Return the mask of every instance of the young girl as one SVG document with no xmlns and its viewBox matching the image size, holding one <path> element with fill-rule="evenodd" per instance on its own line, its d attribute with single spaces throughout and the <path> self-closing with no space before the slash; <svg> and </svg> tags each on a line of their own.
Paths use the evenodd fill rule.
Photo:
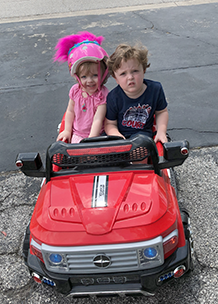
<svg viewBox="0 0 218 304">
<path fill-rule="evenodd" d="M 153 81 L 148 79 L 144 79 L 144 74 L 149 66 L 147 58 L 148 51 L 146 47 L 134 47 L 121 43 L 110 57 L 107 63 L 108 64 L 109 72 L 115 79 L 118 85 L 118 86 L 109 93 L 107 99 L 107 110 L 105 122 L 105 132 L 109 135 L 116 135 L 128 138 L 137 133 L 141 133 L 153 138 L 152 128 L 154 121 L 154 114 L 156 118 L 156 123 L 157 133 L 155 137 L 155 142 L 167 142 L 166 132 L 167 130 L 168 118 L 167 103 L 162 86 L 159 82 Z"/>
<path fill-rule="evenodd" d="M 55 48 L 57 51 L 53 60 L 62 62 L 67 60 L 71 75 L 77 79 L 78 83 L 72 86 L 69 93 L 69 101 L 65 116 L 65 126 L 63 131 L 58 135 L 57 140 L 67 141 L 73 143 L 79 143 L 83 138 L 99 136 L 103 130 L 103 123 L 106 111 L 106 98 L 109 90 L 103 84 L 107 82 L 108 70 L 105 62 L 108 57 L 108 55 L 104 49 L 100 46 L 104 38 L 101 36 L 97 37 L 91 33 L 87 32 L 81 32 L 76 35 L 71 35 L 60 39 Z"/>
</svg>

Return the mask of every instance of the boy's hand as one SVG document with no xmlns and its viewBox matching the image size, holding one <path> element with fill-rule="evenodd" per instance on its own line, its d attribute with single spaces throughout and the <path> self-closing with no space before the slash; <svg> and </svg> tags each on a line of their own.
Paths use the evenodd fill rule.
<svg viewBox="0 0 218 304">
<path fill-rule="evenodd" d="M 105 122 L 104 127 L 105 131 L 108 136 L 112 135 L 113 136 L 119 136 L 123 138 L 124 140 L 125 138 L 119 131 L 117 125 L 117 120 L 109 120 L 106 118 L 105 117 Z"/>
<path fill-rule="evenodd" d="M 155 144 L 156 143 L 160 141 L 162 144 L 166 142 L 168 142 L 167 137 L 165 133 L 158 133 L 158 131 L 154 139 Z"/>
<path fill-rule="evenodd" d="M 154 140 L 156 144 L 159 140 L 162 143 L 164 143 L 168 141 L 166 136 L 168 121 L 168 112 L 167 108 L 166 108 L 161 111 L 156 111 L 155 113 L 156 117 L 156 121 L 157 133 Z"/>
</svg>

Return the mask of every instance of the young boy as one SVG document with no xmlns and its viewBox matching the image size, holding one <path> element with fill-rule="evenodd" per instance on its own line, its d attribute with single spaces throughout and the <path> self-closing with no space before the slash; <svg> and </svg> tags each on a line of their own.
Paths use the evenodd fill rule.
<svg viewBox="0 0 218 304">
<path fill-rule="evenodd" d="M 148 61 L 148 51 L 146 47 L 133 47 L 121 43 L 110 57 L 107 63 L 108 64 L 109 72 L 115 79 L 118 85 L 108 94 L 107 101 L 107 110 L 105 122 L 105 132 L 109 135 L 117 135 L 124 138 L 128 138 L 137 133 L 142 133 L 150 137 L 153 137 L 152 128 L 154 121 L 154 114 L 156 118 L 157 133 L 155 137 L 155 142 L 167 142 L 166 134 L 168 121 L 168 115 L 167 104 L 162 86 L 159 82 L 144 79 L 144 74 L 149 66 Z"/>
</svg>

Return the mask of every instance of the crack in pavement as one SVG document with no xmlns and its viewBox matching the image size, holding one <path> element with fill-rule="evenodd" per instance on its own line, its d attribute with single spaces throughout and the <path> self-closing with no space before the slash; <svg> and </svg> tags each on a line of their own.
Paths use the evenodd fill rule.
<svg viewBox="0 0 218 304">
<path fill-rule="evenodd" d="M 23 286 L 19 288 L 12 289 L 12 288 L 5 290 L 1 291 L 3 294 L 10 298 L 14 298 L 18 295 L 22 295 L 22 297 L 20 297 L 20 301 L 21 300 L 27 296 L 31 293 L 31 290 L 34 290 L 34 287 L 32 279 L 30 278 L 28 282 Z"/>
<path fill-rule="evenodd" d="M 0 200 L 0 205 L 4 202 L 5 202 L 6 199 L 11 196 L 12 192 L 10 192 L 10 193 L 6 195 L 6 196 L 1 199 Z M 2 210 L 1 209 L 1 211 L 2 211 Z"/>
<path fill-rule="evenodd" d="M 170 31 L 166 29 L 161 29 L 155 26 L 155 24 L 150 20 L 144 17 L 144 16 L 137 12 L 132 12 L 132 13 L 140 18 L 145 21 L 151 23 L 151 27 L 145 28 L 143 29 L 151 29 L 161 33 L 178 37 L 189 39 L 195 40 L 202 43 L 216 47 L 217 47 L 217 44 L 211 43 L 210 43 L 207 41 L 197 38 L 194 37 L 189 35 L 183 35 L 173 32 Z M 215 41 L 217 40 L 212 40 Z"/>
<path fill-rule="evenodd" d="M 198 253 L 196 252 L 194 252 L 194 254 L 196 261 L 199 265 L 201 270 L 202 271 L 206 269 L 209 269 L 214 270 L 218 272 L 218 268 L 216 267 L 211 266 L 201 262 L 201 261 L 198 256 Z"/>
<path fill-rule="evenodd" d="M 196 132 L 197 133 L 206 134 L 210 133 L 208 134 L 218 134 L 218 131 L 204 130 L 199 130 L 192 128 L 170 128 L 166 131 L 177 131 L 188 130 Z M 218 145 L 214 145 L 215 147 Z"/>
<path fill-rule="evenodd" d="M 31 202 L 33 203 L 18 203 L 17 205 L 14 203 L 9 206 L 10 207 L 5 207 L 4 209 L 0 209 L 0 214 L 6 211 L 11 210 L 11 209 L 13 206 L 15 210 L 16 209 L 20 207 L 33 207 L 35 206 L 35 202 Z"/>
<path fill-rule="evenodd" d="M 16 90 L 18 91 L 29 88 L 39 87 L 48 86 L 52 86 L 64 84 L 65 85 L 70 84 L 73 82 L 71 81 L 61 81 L 59 82 L 55 82 L 49 83 L 47 82 L 43 83 L 26 85 L 18 86 L 17 87 L 13 86 L 5 88 L 0 88 L 0 91 L 2 92 L 6 91 L 4 92 L 16 91 Z M 211 67 L 215 66 L 214 67 L 218 66 L 218 64 L 216 61 L 215 63 L 209 64 L 196 65 L 190 66 L 192 65 L 182 67 L 178 67 L 167 69 L 160 69 L 154 71 L 156 72 L 166 72 L 184 70 L 189 70 L 197 68 Z M 45 81 L 47 81 L 46 79 Z"/>
</svg>

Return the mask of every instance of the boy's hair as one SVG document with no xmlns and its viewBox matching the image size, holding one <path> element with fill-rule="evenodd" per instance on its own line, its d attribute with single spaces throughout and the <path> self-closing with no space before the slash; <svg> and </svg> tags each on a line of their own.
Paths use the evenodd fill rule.
<svg viewBox="0 0 218 304">
<path fill-rule="evenodd" d="M 80 79 L 80 76 L 82 72 L 85 73 L 89 73 L 91 68 L 92 64 L 98 64 L 97 62 L 91 61 L 86 61 L 82 63 L 77 67 L 75 75 L 76 74 Z M 100 62 L 101 78 L 102 78 L 107 68 L 107 67 L 104 61 L 102 59 Z M 108 78 L 109 77 L 106 77 L 103 82 L 102 85 L 106 83 Z"/>
<path fill-rule="evenodd" d="M 115 76 L 114 72 L 116 72 L 116 70 L 120 68 L 122 61 L 126 62 L 127 60 L 132 59 L 137 59 L 140 64 L 142 64 L 144 72 L 150 65 L 149 63 L 148 65 L 148 51 L 146 47 L 137 45 L 138 46 L 131 46 L 127 44 L 119 44 L 114 53 L 111 55 L 107 61 L 108 68 L 109 72 L 110 75 Z"/>
</svg>

